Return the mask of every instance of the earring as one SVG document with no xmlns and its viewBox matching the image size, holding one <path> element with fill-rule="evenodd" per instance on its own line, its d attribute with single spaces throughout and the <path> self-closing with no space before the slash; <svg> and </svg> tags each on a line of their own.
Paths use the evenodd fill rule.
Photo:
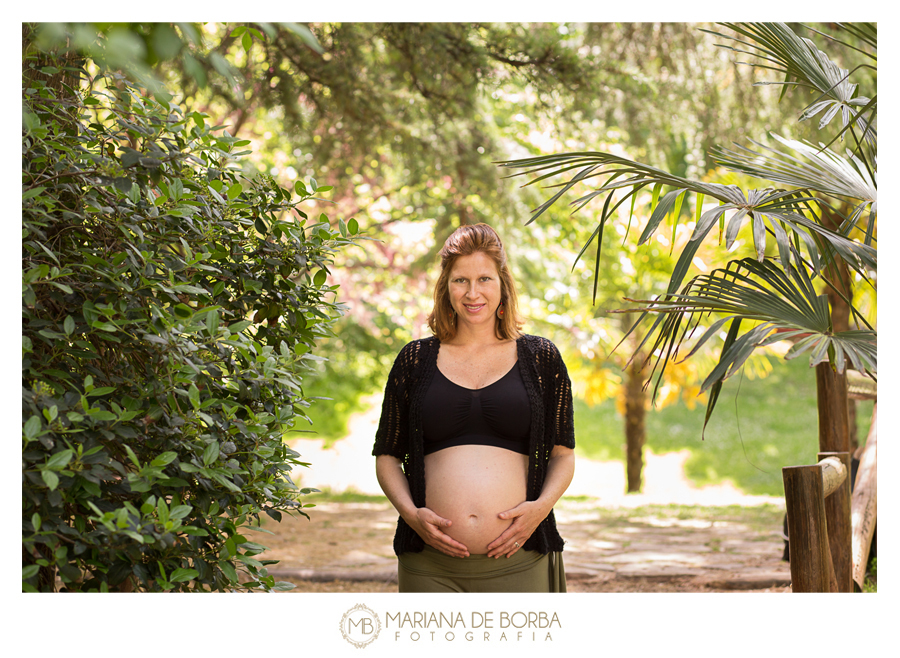
<svg viewBox="0 0 900 658">
<path fill-rule="evenodd" d="M 503 302 L 501 302 L 496 312 L 496 315 L 498 319 L 502 320 L 504 316 L 505 312 L 504 306 Z"/>
</svg>

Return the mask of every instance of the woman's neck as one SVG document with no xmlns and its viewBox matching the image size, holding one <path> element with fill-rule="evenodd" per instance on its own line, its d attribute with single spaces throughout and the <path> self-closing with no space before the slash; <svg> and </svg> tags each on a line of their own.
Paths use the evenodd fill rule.
<svg viewBox="0 0 900 658">
<path fill-rule="evenodd" d="M 472 327 L 465 325 L 457 328 L 457 333 L 455 337 L 446 343 L 453 345 L 464 347 L 476 347 L 491 346 L 505 341 L 497 336 L 495 325 L 486 325 L 482 327 Z"/>
</svg>

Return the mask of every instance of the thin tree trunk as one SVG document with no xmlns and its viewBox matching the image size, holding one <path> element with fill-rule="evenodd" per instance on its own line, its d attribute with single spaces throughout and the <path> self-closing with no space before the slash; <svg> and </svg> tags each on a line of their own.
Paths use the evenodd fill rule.
<svg viewBox="0 0 900 658">
<path fill-rule="evenodd" d="M 626 470 L 627 474 L 627 493 L 635 493 L 641 491 L 643 462 L 642 453 L 646 438 L 645 431 L 646 399 L 646 392 L 643 386 L 642 371 L 643 359 L 639 357 L 634 358 L 631 364 L 626 370 L 625 397 Z"/>
<path fill-rule="evenodd" d="M 819 440 L 819 452 L 850 452 L 848 406 L 846 372 L 839 375 L 832 368 L 832 363 L 824 362 L 816 365 L 817 397 Z"/>
<path fill-rule="evenodd" d="M 827 269 L 828 278 L 835 286 L 826 285 L 825 291 L 828 297 L 831 312 L 832 332 L 847 332 L 850 328 L 850 307 L 853 295 L 852 282 L 849 269 L 844 261 L 835 261 Z M 836 381 L 836 385 L 843 386 L 845 402 L 839 401 L 840 393 L 828 398 L 828 404 L 841 404 L 846 406 L 846 413 L 841 406 L 840 415 L 846 415 L 846 439 L 839 434 L 826 441 L 831 444 L 846 442 L 846 448 L 825 448 L 821 446 L 822 437 L 820 433 L 820 451 L 845 451 L 853 453 L 858 446 L 857 434 L 855 424 L 856 416 L 855 401 L 846 398 L 846 377 L 842 382 Z M 840 231 L 840 218 L 824 208 L 821 218 L 823 226 L 833 231 Z M 838 433 L 844 431 L 841 425 L 836 425 Z"/>
</svg>

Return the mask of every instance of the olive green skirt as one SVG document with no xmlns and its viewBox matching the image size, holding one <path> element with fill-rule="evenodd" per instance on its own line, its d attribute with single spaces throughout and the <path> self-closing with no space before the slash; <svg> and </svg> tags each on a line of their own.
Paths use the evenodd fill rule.
<svg viewBox="0 0 900 658">
<path fill-rule="evenodd" d="M 544 555 L 538 552 L 519 550 L 512 557 L 491 558 L 486 555 L 471 555 L 465 558 L 451 557 L 426 545 L 422 552 L 403 553 L 398 558 L 398 579 L 400 592 L 566 592 L 565 572 L 561 552 L 554 552 Z"/>
</svg>

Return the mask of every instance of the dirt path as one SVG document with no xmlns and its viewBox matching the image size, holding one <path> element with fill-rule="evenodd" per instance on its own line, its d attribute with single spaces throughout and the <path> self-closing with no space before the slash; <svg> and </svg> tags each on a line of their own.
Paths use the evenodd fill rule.
<svg viewBox="0 0 900 658">
<path fill-rule="evenodd" d="M 684 475 L 683 467 L 688 451 L 658 455 L 646 450 L 644 475 L 646 484 L 643 493 L 626 495 L 624 466 L 619 462 L 601 462 L 577 458 L 575 478 L 565 497 L 556 506 L 557 521 L 566 543 L 564 556 L 570 592 L 789 591 L 790 566 L 781 560 L 783 499 L 763 496 L 747 496 L 731 485 L 697 488 Z M 311 520 L 293 518 L 263 524 L 274 535 L 260 534 L 251 539 L 269 547 L 264 557 L 281 561 L 269 570 L 278 579 L 296 583 L 295 592 L 396 592 L 396 560 L 391 547 L 397 515 L 389 503 L 344 503 L 328 502 L 311 509 Z M 368 411 L 352 418 L 348 437 L 326 450 L 321 440 L 298 440 L 291 444 L 313 467 L 293 473 L 303 486 L 380 495 L 370 450 L 380 410 L 380 400 L 375 396 Z"/>
<path fill-rule="evenodd" d="M 789 591 L 789 565 L 781 560 L 781 509 L 775 506 L 731 507 L 650 506 L 634 508 L 604 508 L 594 500 L 563 499 L 557 506 L 558 526 L 567 543 L 564 555 L 570 592 L 644 592 Z M 279 580 L 288 580 L 298 585 L 294 592 L 396 592 L 396 562 L 391 545 L 397 515 L 388 503 L 331 503 L 312 508 L 311 520 L 291 518 L 278 523 L 270 521 L 262 526 L 276 534 L 253 533 L 252 539 L 270 547 L 264 556 L 281 561 L 269 570 Z"/>
</svg>

